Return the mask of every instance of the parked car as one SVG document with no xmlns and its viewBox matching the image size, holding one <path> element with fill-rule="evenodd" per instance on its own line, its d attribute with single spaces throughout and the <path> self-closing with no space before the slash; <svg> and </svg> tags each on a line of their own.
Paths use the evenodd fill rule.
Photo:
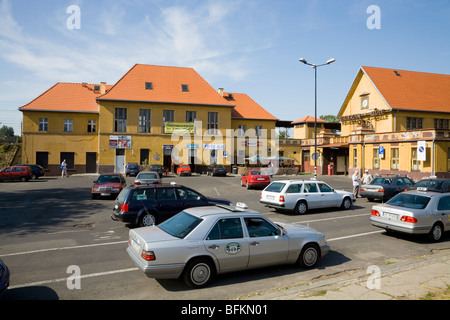
<svg viewBox="0 0 450 320">
<path fill-rule="evenodd" d="M 0 181 L 10 181 L 19 180 L 25 182 L 30 180 L 32 176 L 32 172 L 28 166 L 11 166 L 3 168 L 0 172 Z"/>
<path fill-rule="evenodd" d="M 278 210 L 288 210 L 293 211 L 299 214 L 304 214 L 311 209 L 317 209 L 333 207 L 340 207 L 347 210 L 351 208 L 356 199 L 351 192 L 340 190 L 335 190 L 325 182 L 313 180 L 306 181 L 304 180 L 282 180 L 273 182 L 261 192 L 261 196 L 260 203 L 264 204 L 268 207 Z"/>
<path fill-rule="evenodd" d="M 126 181 L 122 174 L 114 173 L 107 174 L 101 174 L 98 179 L 94 181 L 94 184 L 91 190 L 92 200 L 100 197 L 112 197 L 110 196 L 116 197 L 122 190 L 122 189 L 126 187 Z"/>
<path fill-rule="evenodd" d="M 248 169 L 241 177 L 241 181 L 240 183 L 243 188 L 245 186 L 248 190 L 252 187 L 260 187 L 264 188 L 270 184 L 270 178 L 268 174 L 263 171 L 259 169 Z"/>
<path fill-rule="evenodd" d="M 182 164 L 177 167 L 177 175 L 191 175 L 191 170 L 190 166 L 185 164 Z"/>
<path fill-rule="evenodd" d="M 416 183 L 411 189 L 425 188 L 430 191 L 440 191 L 449 192 L 450 190 L 450 179 L 423 179 Z"/>
<path fill-rule="evenodd" d="M 185 209 L 192 207 L 209 206 L 217 204 L 223 204 L 228 205 L 232 203 L 227 200 L 213 198 L 209 198 L 194 190 L 181 185 L 171 184 L 169 185 L 133 186 L 125 188 L 117 197 L 111 218 L 117 221 L 128 222 L 136 225 L 147 226 L 160 223 L 164 221 Z"/>
<path fill-rule="evenodd" d="M 136 163 L 129 163 L 126 165 L 125 172 L 126 176 L 135 176 L 140 172 L 140 168 L 138 164 Z"/>
<path fill-rule="evenodd" d="M 309 227 L 289 224 L 274 223 L 259 212 L 233 207 L 224 207 L 207 207 L 187 209 L 177 215 L 157 226 L 133 229 L 129 233 L 129 245 L 127 252 L 134 263 L 150 278 L 163 279 L 173 279 L 182 278 L 190 287 L 201 288 L 210 284 L 216 274 L 284 264 L 295 264 L 305 268 L 313 268 L 329 250 L 325 235 Z"/>
<path fill-rule="evenodd" d="M 151 166 L 150 164 L 150 169 L 149 171 L 157 172 L 158 173 L 161 178 L 164 172 L 164 167 L 162 165 L 158 164 L 152 164 Z"/>
<path fill-rule="evenodd" d="M 0 296 L 6 291 L 9 286 L 10 274 L 8 267 L 4 263 L 0 258 Z"/>
<path fill-rule="evenodd" d="M 227 174 L 226 168 L 222 165 L 219 165 L 215 164 L 217 165 L 212 165 L 207 167 L 207 175 L 214 176 L 226 176 Z"/>
<path fill-rule="evenodd" d="M 414 185 L 414 181 L 407 177 L 397 176 L 383 176 L 381 177 L 375 177 L 370 184 L 362 185 L 360 187 L 360 197 L 366 197 L 370 201 L 377 199 L 383 201 L 385 201 L 391 198 L 397 194 L 406 190 L 409 190 Z"/>
<path fill-rule="evenodd" d="M 135 179 L 134 184 L 137 185 L 144 185 L 161 184 L 161 180 L 160 176 L 157 172 L 149 171 L 143 171 L 138 174 Z"/>
<path fill-rule="evenodd" d="M 43 167 L 39 165 L 34 165 L 20 164 L 17 166 L 28 166 L 30 169 L 32 173 L 32 179 L 37 179 L 45 175 L 44 169 Z"/>
<path fill-rule="evenodd" d="M 384 204 L 375 205 L 372 207 L 370 219 L 372 225 L 376 227 L 382 228 L 389 232 L 393 231 L 410 234 L 427 234 L 432 241 L 440 241 L 445 231 L 450 231 L 450 193 L 423 191 L 420 189 L 400 193 L 395 196 Z"/>
</svg>

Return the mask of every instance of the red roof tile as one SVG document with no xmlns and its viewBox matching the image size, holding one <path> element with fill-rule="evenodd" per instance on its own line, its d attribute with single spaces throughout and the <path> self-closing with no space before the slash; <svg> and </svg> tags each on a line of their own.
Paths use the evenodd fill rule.
<svg viewBox="0 0 450 320">
<path fill-rule="evenodd" d="M 398 109 L 424 111 L 450 112 L 450 75 L 408 71 L 403 70 L 369 67 L 364 66 L 360 69 L 367 75 L 388 104 L 393 109 Z"/>
<path fill-rule="evenodd" d="M 98 105 L 95 99 L 100 96 L 100 92 L 94 92 L 94 84 L 66 83 L 57 83 L 52 87 L 31 102 L 19 108 L 20 111 L 51 111 L 74 112 L 81 112 L 98 113 Z M 110 86 L 106 86 L 106 91 L 112 87 Z"/>
<path fill-rule="evenodd" d="M 232 111 L 232 118 L 243 119 L 273 120 L 275 121 L 280 119 L 275 117 L 267 111 L 252 99 L 246 94 L 238 93 L 225 93 L 224 91 L 223 95 L 224 99 L 235 105 Z"/>
<path fill-rule="evenodd" d="M 315 122 L 315 118 L 311 116 L 306 116 L 298 120 L 292 122 L 291 124 L 296 124 L 309 122 L 307 123 L 313 123 Z M 327 121 L 318 118 L 317 121 L 319 123 L 327 123 Z"/>
<path fill-rule="evenodd" d="M 209 85 L 194 69 L 190 68 L 161 66 L 136 64 L 115 84 L 109 92 L 99 98 L 98 100 L 140 101 L 150 102 L 171 103 L 210 105 L 228 106 L 232 107 L 233 105 L 221 97 L 216 90 Z M 152 83 L 152 90 L 146 89 L 146 82 Z M 188 85 L 188 92 L 182 92 L 182 85 Z"/>
</svg>

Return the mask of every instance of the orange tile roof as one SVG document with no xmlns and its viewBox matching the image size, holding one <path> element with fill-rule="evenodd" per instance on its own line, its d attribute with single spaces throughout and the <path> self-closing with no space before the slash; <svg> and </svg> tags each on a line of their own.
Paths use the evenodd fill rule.
<svg viewBox="0 0 450 320">
<path fill-rule="evenodd" d="M 194 104 L 205 105 L 213 105 L 233 107 L 233 105 L 221 97 L 217 91 L 213 88 L 192 68 L 161 66 L 137 64 L 132 68 L 104 95 L 97 100 L 138 101 L 168 103 Z M 146 90 L 146 82 L 152 82 L 152 90 Z M 188 92 L 182 92 L 182 85 L 188 85 Z"/>
<path fill-rule="evenodd" d="M 360 68 L 369 78 L 390 107 L 394 109 L 425 111 L 450 112 L 450 75 L 429 73 L 382 68 L 370 67 L 364 66 Z"/>
<path fill-rule="evenodd" d="M 291 124 L 296 124 L 309 122 L 307 123 L 313 123 L 315 122 L 315 118 L 311 116 L 306 116 L 298 120 L 292 122 Z M 317 121 L 319 123 L 327 123 L 327 121 L 318 118 Z"/>
<path fill-rule="evenodd" d="M 51 111 L 74 112 L 80 112 L 97 113 L 99 112 L 96 98 L 100 96 L 100 92 L 94 92 L 94 84 L 76 83 L 57 83 L 38 97 L 29 103 L 19 108 L 19 111 Z M 106 90 L 110 89 L 112 87 L 107 85 Z"/>
<path fill-rule="evenodd" d="M 275 117 L 267 111 L 252 99 L 246 94 L 240 93 L 227 93 L 223 92 L 223 98 L 236 106 L 233 108 L 231 116 L 236 119 L 247 119 L 268 120 L 272 120 L 276 121 L 280 119 Z"/>
</svg>

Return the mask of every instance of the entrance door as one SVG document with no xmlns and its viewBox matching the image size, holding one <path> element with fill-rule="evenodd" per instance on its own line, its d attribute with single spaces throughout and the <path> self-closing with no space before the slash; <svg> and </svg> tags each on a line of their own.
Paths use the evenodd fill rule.
<svg viewBox="0 0 450 320">
<path fill-rule="evenodd" d="M 96 173 L 97 171 L 97 167 L 96 162 L 97 154 L 94 152 L 86 152 L 86 173 Z"/>
<path fill-rule="evenodd" d="M 303 157 L 303 161 L 302 172 L 314 172 L 314 168 L 311 168 L 311 166 L 310 161 L 311 157 L 309 149 L 308 151 L 304 150 L 302 155 Z"/>
<path fill-rule="evenodd" d="M 115 169 L 115 173 L 125 173 L 125 149 L 116 149 L 116 154 Z"/>
</svg>

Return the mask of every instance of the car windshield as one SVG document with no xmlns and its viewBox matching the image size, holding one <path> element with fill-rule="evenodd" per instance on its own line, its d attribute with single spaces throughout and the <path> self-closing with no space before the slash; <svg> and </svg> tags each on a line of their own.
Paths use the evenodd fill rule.
<svg viewBox="0 0 450 320">
<path fill-rule="evenodd" d="M 115 183 L 120 183 L 120 179 L 119 176 L 115 175 L 103 175 L 99 177 L 97 181 L 99 183 L 106 183 L 110 182 Z"/>
<path fill-rule="evenodd" d="M 158 179 L 158 178 L 156 173 L 140 173 L 137 178 L 138 179 Z"/>
<path fill-rule="evenodd" d="M 273 182 L 267 187 L 266 187 L 265 191 L 274 192 L 281 192 L 281 191 L 284 187 L 286 185 L 285 183 L 277 182 Z"/>
<path fill-rule="evenodd" d="M 387 204 L 395 206 L 416 209 L 425 209 L 428 204 L 430 200 L 430 197 L 416 194 L 399 193 L 401 194 L 398 194 L 387 202 Z"/>
<path fill-rule="evenodd" d="M 128 167 L 130 169 L 137 169 L 138 167 L 138 165 L 136 164 L 129 164 Z"/>
<path fill-rule="evenodd" d="M 158 226 L 160 229 L 173 236 L 178 238 L 183 239 L 203 221 L 203 220 L 193 216 L 183 211 L 178 214 L 167 220 L 159 225 Z"/>
<path fill-rule="evenodd" d="M 387 184 L 385 185 L 390 185 L 392 182 L 392 178 L 388 178 L 378 177 L 374 179 L 371 183 L 371 184 L 380 185 Z"/>
</svg>

